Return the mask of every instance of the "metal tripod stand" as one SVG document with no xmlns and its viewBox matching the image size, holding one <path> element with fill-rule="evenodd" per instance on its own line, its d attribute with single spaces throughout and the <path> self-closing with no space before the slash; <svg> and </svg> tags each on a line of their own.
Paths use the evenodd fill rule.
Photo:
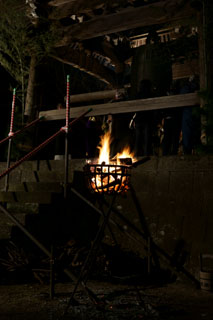
<svg viewBox="0 0 213 320">
<path fill-rule="evenodd" d="M 104 236 L 104 232 L 106 228 L 110 218 L 111 213 L 114 212 L 115 214 L 119 213 L 113 207 L 116 197 L 119 193 L 114 193 L 109 204 L 108 204 L 103 194 L 102 203 L 107 206 L 107 213 L 102 212 L 89 202 L 89 201 L 79 194 L 73 189 L 72 189 L 82 200 L 86 202 L 90 205 L 97 211 L 102 214 L 104 218 L 100 227 L 93 242 L 89 252 L 81 269 L 80 274 L 71 295 L 63 315 L 66 315 L 68 310 L 71 305 L 75 305 L 77 302 L 74 297 L 79 285 L 82 285 L 87 292 L 90 299 L 97 305 L 103 305 L 103 300 L 98 299 L 97 295 L 91 290 L 86 286 L 87 279 L 90 271 L 97 255 L 98 250 L 102 240 Z M 143 234 L 141 234 L 145 240 L 148 248 L 147 250 L 148 254 L 148 263 L 147 270 L 150 274 L 151 260 L 151 255 L 155 265 L 159 265 L 158 257 L 157 257 L 149 231 L 146 225 L 146 222 L 134 189 L 130 183 L 129 187 L 132 198 L 140 218 L 140 222 L 143 229 Z M 130 227 L 133 226 L 129 223 Z M 128 224 L 128 221 L 125 222 Z"/>
<path fill-rule="evenodd" d="M 100 227 L 93 242 L 88 254 L 82 267 L 74 288 L 63 315 L 66 315 L 68 310 L 71 305 L 72 304 L 76 304 L 76 299 L 75 301 L 74 296 L 80 284 L 85 288 L 90 298 L 95 304 L 99 304 L 101 302 L 93 291 L 86 286 L 86 284 L 88 277 L 90 271 L 96 258 L 99 247 L 104 236 L 104 232 L 108 224 L 113 205 L 117 194 L 115 193 L 112 198 L 110 205 L 106 213 L 102 212 L 104 218 Z"/>
</svg>

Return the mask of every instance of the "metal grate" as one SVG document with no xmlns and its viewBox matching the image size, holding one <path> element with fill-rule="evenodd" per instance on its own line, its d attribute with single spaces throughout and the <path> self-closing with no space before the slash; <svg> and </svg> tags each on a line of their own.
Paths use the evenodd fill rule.
<svg viewBox="0 0 213 320">
<path fill-rule="evenodd" d="M 130 173 L 131 167 L 124 165 L 91 164 L 87 164 L 84 168 L 85 175 L 87 182 L 87 184 L 92 192 L 105 193 L 107 194 L 122 193 L 129 189 L 130 178 L 131 174 Z"/>
</svg>

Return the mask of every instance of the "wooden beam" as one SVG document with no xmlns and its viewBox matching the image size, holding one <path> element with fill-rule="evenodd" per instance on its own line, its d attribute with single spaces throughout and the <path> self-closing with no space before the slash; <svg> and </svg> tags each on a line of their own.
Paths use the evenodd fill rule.
<svg viewBox="0 0 213 320">
<path fill-rule="evenodd" d="M 119 91 L 119 93 L 123 94 L 125 93 L 125 89 L 118 89 L 120 90 L 115 89 L 113 90 L 108 90 L 93 92 L 85 93 L 81 94 L 73 95 L 70 96 L 70 101 L 71 103 L 86 102 L 98 100 L 110 99 L 114 99 L 117 91 Z"/>
<path fill-rule="evenodd" d="M 115 1 L 109 0 L 99 1 L 101 0 L 53 0 L 48 3 L 49 6 L 55 7 L 53 11 L 52 9 L 49 16 L 50 19 L 56 19 L 56 20 L 67 17 L 71 15 L 76 15 L 87 14 L 94 16 L 93 10 L 98 9 L 103 9 L 103 13 L 104 12 L 106 8 L 119 9 L 117 8 L 122 9 L 128 5 L 130 5 L 129 4 L 128 0 L 122 0 L 122 2 L 119 0 Z"/>
<path fill-rule="evenodd" d="M 103 8 L 107 6 L 107 1 L 111 1 L 110 0 L 104 1 L 105 2 L 98 0 L 91 0 L 87 1 L 83 0 L 74 0 L 70 1 L 61 1 L 64 3 L 59 3 L 61 4 L 55 2 L 55 3 L 54 7 L 52 4 L 52 2 L 47 4 L 53 6 L 54 8 L 50 13 L 48 18 L 50 19 L 57 20 L 68 17 L 72 15 L 76 15 L 76 16 L 89 13 L 93 16 L 94 16 L 93 11 L 94 9 Z"/>
<path fill-rule="evenodd" d="M 89 74 L 94 77 L 104 82 L 109 85 L 111 85 L 115 84 L 115 77 L 113 76 L 113 72 L 106 67 L 96 58 L 90 53 L 92 52 L 87 52 L 86 50 L 77 48 L 71 48 L 68 46 L 65 47 L 55 48 L 54 55 L 49 55 L 53 58 L 65 64 L 68 64 L 84 72 Z"/>
<path fill-rule="evenodd" d="M 70 109 L 70 118 L 76 118 L 80 116 L 84 112 L 91 108 L 93 109 L 87 116 L 99 116 L 108 114 L 112 114 L 129 113 L 141 111 L 152 110 L 158 110 L 172 108 L 189 106 L 187 107 L 199 106 L 200 100 L 197 93 L 189 93 L 187 94 L 183 94 L 152 98 L 135 100 L 125 101 L 95 105 L 76 107 Z M 55 110 L 44 111 L 40 112 L 39 116 L 45 117 L 45 121 L 65 119 L 65 109 L 61 110 L 53 109 Z"/>
<path fill-rule="evenodd" d="M 80 0 L 53 0 L 49 2 L 48 1 L 48 5 L 56 7 L 69 3 L 74 3 Z"/>
<path fill-rule="evenodd" d="M 97 73 L 95 73 L 83 67 L 78 64 L 71 61 L 66 58 L 62 58 L 58 56 L 54 55 L 50 55 L 50 57 L 59 61 L 63 63 L 63 64 L 67 64 L 70 65 L 75 68 L 92 76 L 112 87 L 112 85 L 114 81 L 114 79 L 108 74 L 107 73 L 104 67 L 96 62 L 96 65 L 98 65 L 97 69 Z M 101 69 L 103 77 L 98 74 L 98 70 L 100 70 Z M 70 58 L 71 59 L 74 57 Z"/>
<path fill-rule="evenodd" d="M 117 13 L 106 15 L 101 15 L 100 17 L 81 23 L 67 27 L 63 27 L 63 34 L 65 34 L 64 38 L 60 42 L 57 46 L 64 45 L 68 45 L 73 40 L 84 40 L 113 33 L 119 32 L 140 27 L 144 27 L 153 25 L 160 24 L 182 21 L 183 22 L 186 18 L 189 25 L 189 18 L 193 19 L 196 18 L 195 11 L 191 7 L 189 3 L 183 6 L 182 4 L 182 0 L 173 1 L 169 0 L 164 0 L 166 1 L 162 1 L 141 7 L 129 9 L 125 9 Z"/>
</svg>

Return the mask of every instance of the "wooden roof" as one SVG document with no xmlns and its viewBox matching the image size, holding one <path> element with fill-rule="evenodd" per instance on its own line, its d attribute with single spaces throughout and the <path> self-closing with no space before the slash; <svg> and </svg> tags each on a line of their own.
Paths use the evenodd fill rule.
<svg viewBox="0 0 213 320">
<path fill-rule="evenodd" d="M 51 23 L 57 30 L 59 38 L 56 44 L 56 50 L 54 56 L 58 60 L 71 65 L 84 71 L 109 84 L 113 87 L 115 81 L 112 76 L 112 71 L 95 58 L 94 51 L 105 56 L 111 60 L 115 67 L 120 68 L 123 62 L 117 54 L 118 50 L 111 43 L 107 48 L 105 40 L 105 36 L 116 37 L 126 37 L 127 40 L 131 36 L 142 32 L 143 28 L 147 31 L 147 27 L 157 25 L 158 27 L 175 25 L 187 23 L 196 19 L 197 12 L 191 6 L 191 0 L 52 0 L 50 1 L 46 0 L 44 5 L 43 0 L 39 4 L 45 8 L 48 18 Z M 80 47 L 73 49 L 73 43 L 81 43 Z M 94 40 L 97 45 L 98 49 L 94 47 Z M 86 59 L 91 61 L 85 64 Z M 93 41 L 91 46 L 88 44 Z"/>
<path fill-rule="evenodd" d="M 46 2 L 48 10 L 48 17 L 52 24 L 57 26 L 60 35 L 60 39 L 57 43 L 54 58 L 74 66 L 93 75 L 109 84 L 113 89 L 114 83 L 112 77 L 112 71 L 109 71 L 103 64 L 99 69 L 95 62 L 95 51 L 101 50 L 100 54 L 106 55 L 110 59 L 114 65 L 119 64 L 119 58 L 112 44 L 106 45 L 106 36 L 112 37 L 125 37 L 129 39 L 133 36 L 137 36 L 143 32 L 147 32 L 151 26 L 156 26 L 158 30 L 162 28 L 186 24 L 194 23 L 197 16 L 197 11 L 191 7 L 191 0 L 82 0 L 52 0 Z M 199 105 L 199 99 L 196 94 L 170 96 L 134 101 L 125 101 L 100 105 L 92 105 L 93 111 L 88 115 L 101 115 L 111 113 L 121 113 L 141 111 L 149 109 L 161 109 L 175 107 Z M 64 118 L 64 110 L 51 110 L 42 112 L 40 115 L 44 115 L 46 120 L 54 120 Z M 71 109 L 70 117 L 77 117 L 89 107 L 76 107 Z M 91 47 L 87 45 L 91 43 Z"/>
<path fill-rule="evenodd" d="M 71 25 L 63 26 L 63 38 L 61 42 L 62 45 L 68 44 L 72 41 L 81 41 L 115 33 L 153 25 L 158 25 L 182 22 L 187 19 L 188 24 L 190 19 L 194 19 L 196 14 L 195 10 L 190 6 L 190 1 L 180 0 L 166 0 L 156 1 L 146 0 L 148 1 L 120 0 L 115 1 L 109 0 L 104 1 L 92 0 L 88 1 L 82 0 L 72 0 L 70 1 L 54 0 L 47 3 L 52 9 L 49 14 L 49 19 L 59 21 L 63 21 L 63 18 L 67 18 L 66 23 Z M 79 23 L 80 16 L 84 20 Z M 76 20 L 73 20 L 72 16 L 75 16 Z M 138 2 L 137 6 L 132 5 Z"/>
</svg>

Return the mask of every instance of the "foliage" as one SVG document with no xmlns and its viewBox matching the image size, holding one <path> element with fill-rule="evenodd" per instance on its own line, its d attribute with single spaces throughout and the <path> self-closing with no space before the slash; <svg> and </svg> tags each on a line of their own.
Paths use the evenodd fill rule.
<svg viewBox="0 0 213 320">
<path fill-rule="evenodd" d="M 18 98 L 20 99 L 22 106 L 22 116 L 24 112 L 25 98 L 28 78 L 29 79 L 31 57 L 36 55 L 37 66 L 45 56 L 48 56 L 53 47 L 53 43 L 57 39 L 56 32 L 49 25 L 48 21 L 44 18 L 36 18 L 36 23 L 30 18 L 25 1 L 13 0 L 0 0 L 0 63 L 8 72 L 16 82 L 16 87 L 20 94 Z"/>
<path fill-rule="evenodd" d="M 8 0 L 7 4 L 1 0 L 0 7 L 0 43 L 0 63 L 11 75 L 18 83 L 22 83 L 22 76 L 26 77 L 28 70 L 28 64 L 26 58 L 27 56 L 26 51 L 28 39 L 28 32 L 29 26 L 25 17 L 22 10 L 18 9 L 17 4 L 15 4 L 16 1 Z"/>
<path fill-rule="evenodd" d="M 0 264 L 6 268 L 9 272 L 15 271 L 18 269 L 22 269 L 26 270 L 27 269 L 29 265 L 29 261 L 24 251 L 16 246 L 13 242 L 10 242 L 7 247 L 7 257 L 5 258 L 1 258 L 0 260 Z"/>
<path fill-rule="evenodd" d="M 20 84 L 22 80 L 22 75 L 25 79 L 29 72 L 29 64 L 31 55 L 35 53 L 39 62 L 44 56 L 49 54 L 56 36 L 54 36 L 49 27 L 47 21 L 41 18 L 40 25 L 43 27 L 36 27 L 31 23 L 30 19 L 27 15 L 25 6 L 21 5 L 19 0 L 0 1 L 0 63 L 12 76 Z"/>
</svg>

